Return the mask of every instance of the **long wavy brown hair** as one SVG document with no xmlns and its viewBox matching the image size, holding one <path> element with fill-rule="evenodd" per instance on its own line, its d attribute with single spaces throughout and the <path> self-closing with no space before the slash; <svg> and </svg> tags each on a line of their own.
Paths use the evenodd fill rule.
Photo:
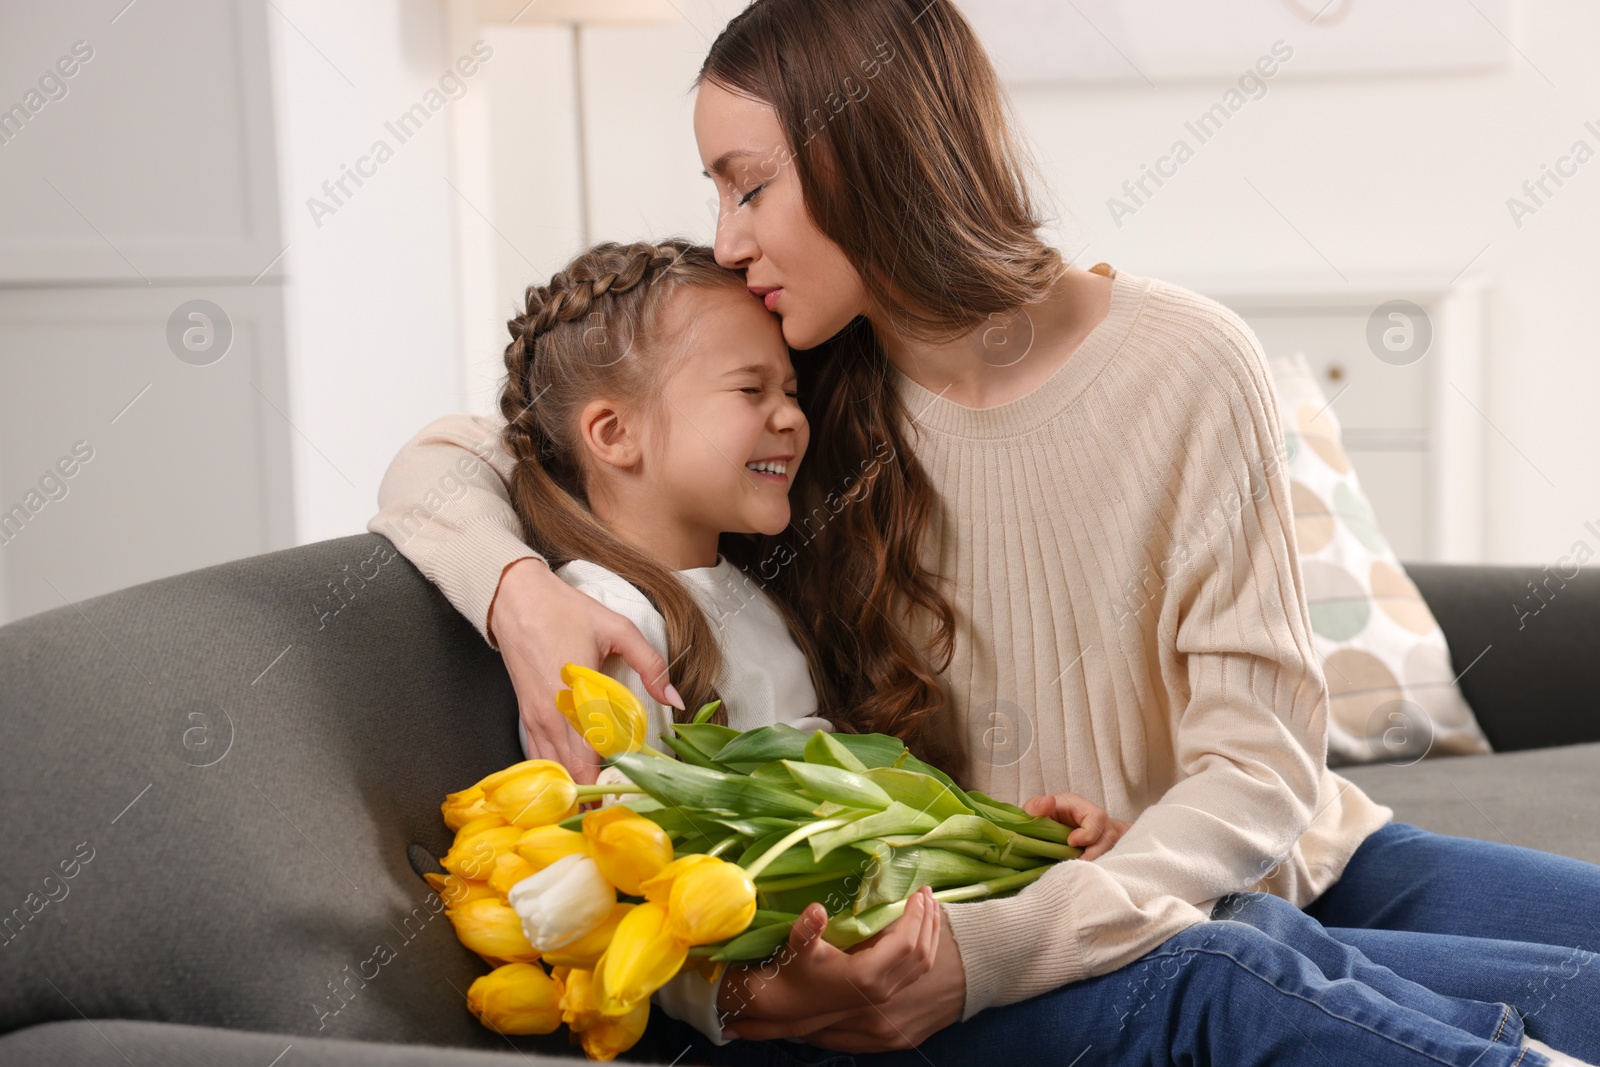
<svg viewBox="0 0 1600 1067">
<path fill-rule="evenodd" d="M 949 338 L 1046 296 L 1065 268 L 1060 254 L 1038 236 L 1043 220 L 1027 189 L 1031 165 L 1015 136 L 1006 100 L 991 63 L 967 22 L 947 0 L 755 0 L 720 33 L 696 78 L 773 106 L 789 143 L 777 165 L 794 165 L 811 219 L 854 263 L 874 307 L 906 337 Z M 939 714 L 946 700 L 938 678 L 953 653 L 955 613 L 923 558 L 935 504 L 929 480 L 908 447 L 910 420 L 893 387 L 887 359 L 870 323 L 859 318 L 832 340 L 795 358 L 804 407 L 813 427 L 812 448 L 794 487 L 795 523 L 766 558 L 794 559 L 774 579 L 817 640 L 824 668 L 838 688 L 835 718 L 858 730 L 891 733 L 959 779 L 965 769 L 965 747 Z M 812 517 L 827 519 L 813 530 L 805 524 Z"/>
<path fill-rule="evenodd" d="M 652 556 L 617 537 L 588 507 L 586 452 L 579 437 L 580 412 L 589 401 L 604 396 L 643 412 L 651 411 L 681 347 L 664 328 L 662 312 L 668 302 L 692 290 L 728 287 L 744 292 L 740 276 L 717 265 L 710 249 L 678 238 L 651 243 L 602 243 L 578 256 L 546 284 L 526 287 L 523 310 L 506 323 L 512 339 L 503 353 L 507 374 L 500 396 L 506 446 L 515 460 L 509 491 L 526 539 L 555 567 L 572 560 L 588 560 L 614 572 L 643 593 L 665 619 L 671 677 L 687 707 L 674 720 L 685 721 L 704 703 L 718 699 L 717 684 L 725 663 L 710 621 L 676 573 Z M 820 701 L 827 707 L 830 685 L 808 630 L 784 600 L 778 597 L 779 613 L 807 658 Z M 750 573 L 754 541 L 745 535 L 723 535 L 719 547 L 727 557 Z M 726 707 L 717 710 L 712 721 L 727 724 Z"/>
</svg>

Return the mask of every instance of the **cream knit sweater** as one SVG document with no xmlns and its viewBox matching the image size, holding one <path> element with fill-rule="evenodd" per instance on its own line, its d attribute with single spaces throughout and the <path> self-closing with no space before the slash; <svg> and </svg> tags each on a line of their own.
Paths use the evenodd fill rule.
<svg viewBox="0 0 1600 1067">
<path fill-rule="evenodd" d="M 913 444 L 939 498 L 927 559 L 945 579 L 959 625 L 953 662 L 944 675 L 953 729 L 965 731 L 973 786 L 1007 802 L 1071 789 L 1134 824 L 1113 850 L 1093 862 L 1065 862 L 1012 898 L 944 905 L 966 967 L 964 1017 L 1122 967 L 1208 915 L 1218 897 L 1247 888 L 1271 892 L 1304 906 L 1337 880 L 1357 845 L 1394 815 L 1326 766 L 1327 687 L 1313 647 L 1294 533 L 1280 426 L 1263 352 L 1243 320 L 1216 302 L 1176 286 L 1119 271 L 1106 318 L 1046 382 L 1018 400 L 984 410 L 962 407 L 891 371 L 914 425 Z M 503 567 L 529 555 L 503 485 L 510 468 L 496 420 L 458 414 L 426 426 L 395 458 L 380 488 L 380 509 L 368 528 L 389 538 L 481 631 Z"/>
</svg>

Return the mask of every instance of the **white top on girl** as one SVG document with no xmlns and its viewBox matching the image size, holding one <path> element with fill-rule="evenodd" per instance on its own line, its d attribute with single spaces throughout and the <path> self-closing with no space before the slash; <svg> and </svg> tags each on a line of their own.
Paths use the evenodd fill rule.
<svg viewBox="0 0 1600 1067">
<path fill-rule="evenodd" d="M 715 566 L 678 571 L 717 633 L 725 664 L 718 687 L 731 728 L 742 731 L 783 722 L 803 731 L 834 730 L 829 720 L 816 716 L 817 700 L 806 660 L 767 594 L 749 576 L 721 555 Z M 590 561 L 574 560 L 555 571 L 565 582 L 634 622 L 648 642 L 664 659 L 669 656 L 664 618 L 643 593 L 615 573 Z M 654 701 L 636 672 L 614 654 L 601 667 L 602 672 L 624 684 L 641 700 L 651 720 L 646 742 L 665 751 L 657 736 L 668 731 L 673 710 Z M 526 729 L 518 717 L 519 738 L 525 757 L 529 756 Z"/>
</svg>

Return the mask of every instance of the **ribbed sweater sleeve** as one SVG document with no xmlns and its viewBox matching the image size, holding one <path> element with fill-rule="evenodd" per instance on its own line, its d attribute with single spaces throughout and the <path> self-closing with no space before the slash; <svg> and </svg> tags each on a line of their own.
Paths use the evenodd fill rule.
<svg viewBox="0 0 1600 1067">
<path fill-rule="evenodd" d="M 383 535 L 434 584 L 495 648 L 488 629 L 489 612 L 503 572 L 512 562 L 529 557 L 543 558 L 522 540 L 521 525 L 506 489 L 515 463 L 501 441 L 502 419 L 455 413 L 429 423 L 400 449 L 387 470 L 379 488 L 379 510 L 369 521 L 367 530 Z"/>
<path fill-rule="evenodd" d="M 1009 439 L 948 440 L 925 451 L 935 468 L 959 455 L 963 464 L 999 464 L 986 481 L 1059 498 L 1062 514 L 1075 514 L 1070 557 L 1112 564 L 1102 586 L 1150 567 L 1117 618 L 1086 603 L 1069 608 L 1077 619 L 1099 619 L 1100 632 L 1077 630 L 1083 670 L 1089 700 L 1117 705 L 1096 710 L 1117 722 L 1115 745 L 1098 741 L 1090 714 L 1062 699 L 1062 688 L 1013 683 L 1039 722 L 1036 781 L 1021 792 L 1079 789 L 1134 823 L 1112 851 L 1092 862 L 1067 861 L 1014 897 L 946 906 L 968 979 L 964 1017 L 1121 968 L 1208 915 L 1217 897 L 1253 886 L 1289 855 L 1316 812 L 1325 759 L 1327 688 L 1313 649 L 1295 542 L 1282 436 L 1264 356 L 1252 333 L 1231 311 L 1179 289 L 1152 294 L 1120 351 L 1087 353 L 1099 379 L 1058 416 Z M 1010 589 L 1009 619 L 1025 616 L 1067 565 L 1019 537 L 985 562 Z M 1108 448 L 1076 449 L 1081 427 L 1096 427 Z M 978 701 L 994 672 L 966 660 Z M 1142 698 L 1123 681 L 1143 677 L 1163 699 Z M 1004 782 L 1009 768 L 994 768 L 984 784 Z M 1004 516 L 1012 504 L 988 502 L 990 513 Z M 973 622 L 997 634 L 1017 626 Z M 1139 788 L 1158 794 L 1139 809 Z M 1051 472 L 1046 486 L 1037 486 L 1037 468 Z M 1045 719 L 1066 715 L 1066 729 Z"/>
</svg>

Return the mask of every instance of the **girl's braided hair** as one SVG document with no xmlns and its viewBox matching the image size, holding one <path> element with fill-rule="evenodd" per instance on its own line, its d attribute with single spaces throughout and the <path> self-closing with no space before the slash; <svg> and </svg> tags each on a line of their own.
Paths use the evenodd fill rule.
<svg viewBox="0 0 1600 1067">
<path fill-rule="evenodd" d="M 659 399 L 675 347 L 663 329 L 663 309 L 681 290 L 744 286 L 742 277 L 717 265 L 710 248 L 677 238 L 653 243 L 602 243 L 579 255 L 545 285 L 528 286 L 522 312 L 506 322 L 512 340 L 505 349 L 506 380 L 500 396 L 505 445 L 515 461 L 509 490 L 527 541 L 555 567 L 570 560 L 587 560 L 614 572 L 642 592 L 665 618 L 671 677 L 687 707 L 674 718 L 685 722 L 700 705 L 715 699 L 723 665 L 720 643 L 709 619 L 672 568 L 618 538 L 589 508 L 585 477 L 586 453 L 578 434 L 583 406 L 601 395 L 643 412 Z M 778 604 L 794 638 L 807 655 L 820 701 L 827 691 L 811 641 L 782 602 Z M 721 547 L 729 558 L 742 564 L 754 557 L 751 538 L 724 534 Z M 711 721 L 726 725 L 726 708 L 719 708 Z"/>
</svg>

